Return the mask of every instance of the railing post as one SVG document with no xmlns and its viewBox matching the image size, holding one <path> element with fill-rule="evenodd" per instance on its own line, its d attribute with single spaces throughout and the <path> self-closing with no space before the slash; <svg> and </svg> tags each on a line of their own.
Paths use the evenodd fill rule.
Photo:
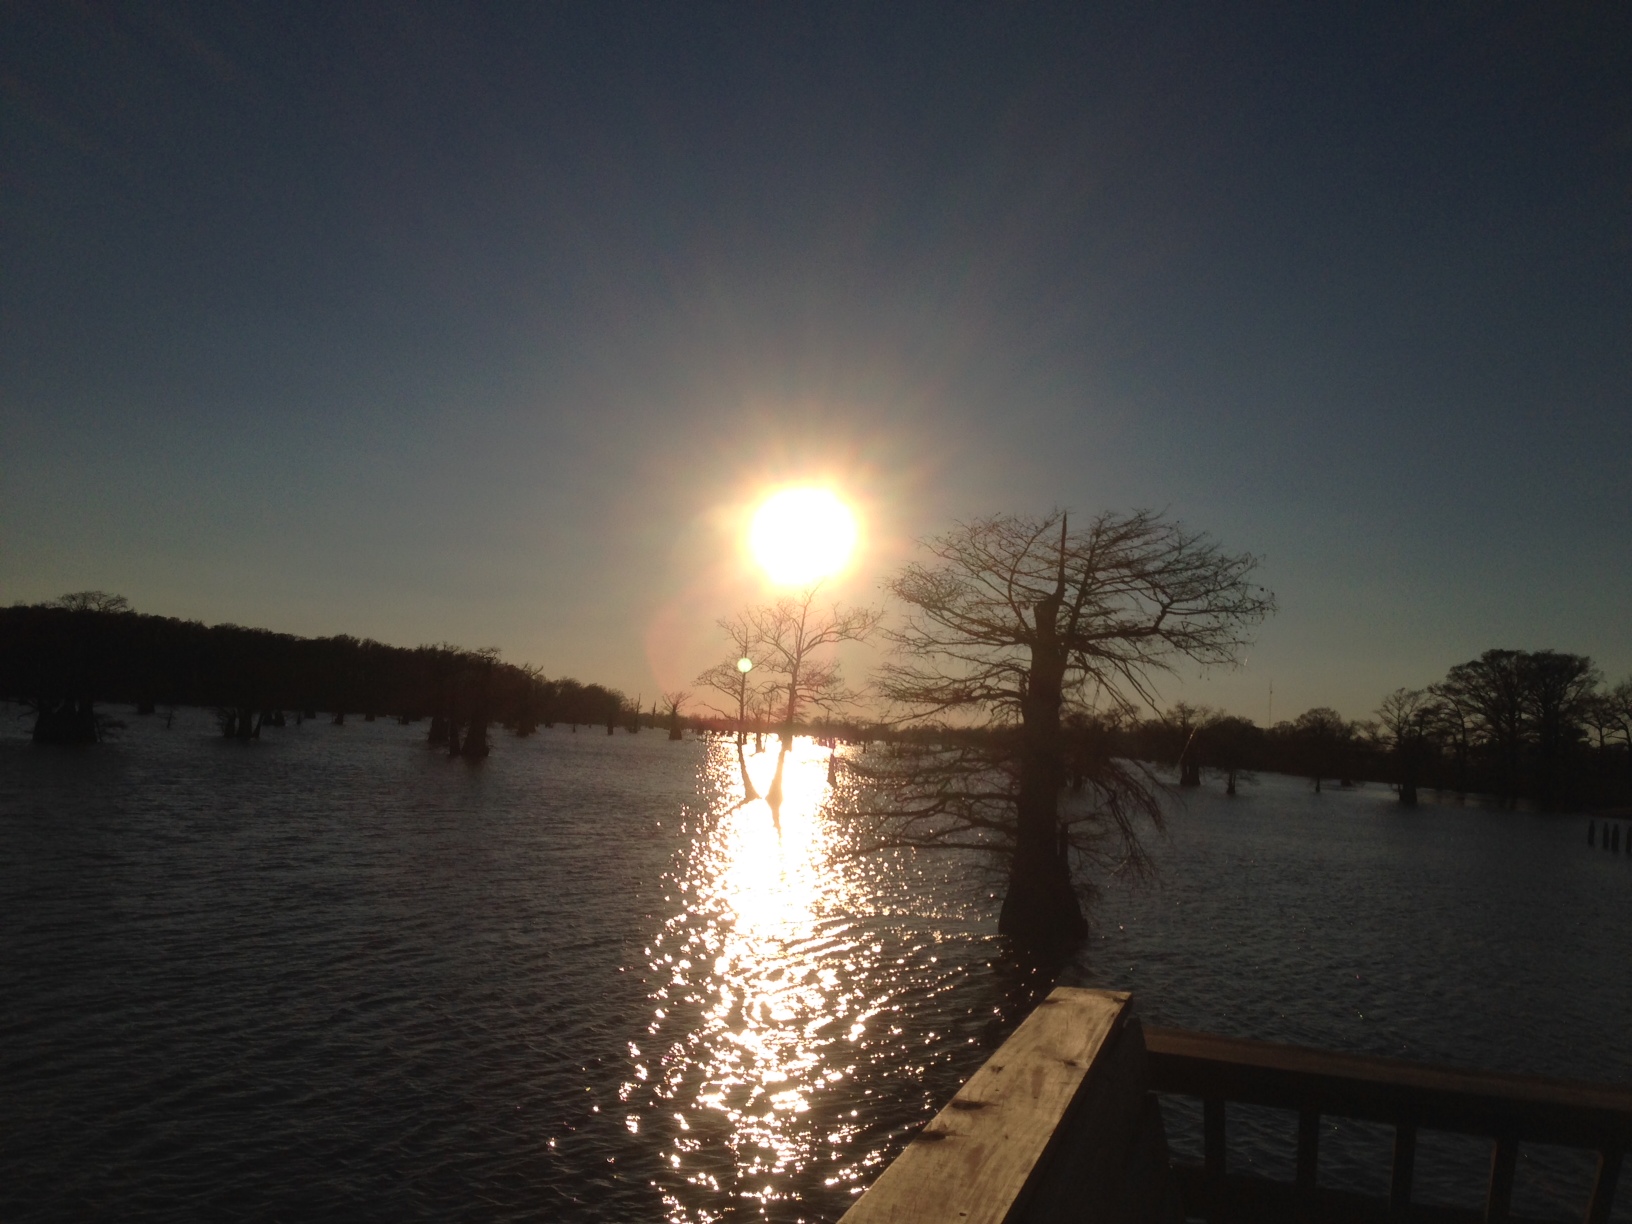
<svg viewBox="0 0 1632 1224">
<path fill-rule="evenodd" d="M 1389 1216 L 1391 1220 L 1405 1220 L 1409 1210 L 1414 1172 L 1414 1163 L 1417 1134 L 1417 1127 L 1414 1120 L 1404 1120 L 1396 1125 L 1389 1196 Z"/>
<path fill-rule="evenodd" d="M 1204 1164 L 1178 1166 L 1187 1211 L 1217 1221 L 1236 1210 L 1241 1218 L 1308 1218 L 1312 1211 L 1351 1197 L 1320 1189 L 1319 1130 L 1323 1116 L 1350 1117 L 1393 1124 L 1393 1161 L 1387 1197 L 1354 1196 L 1355 1210 L 1369 1218 L 1400 1224 L 1425 1208 L 1413 1206 L 1415 1156 L 1421 1130 L 1485 1137 L 1491 1144 L 1491 1164 L 1483 1220 L 1491 1224 L 1509 1223 L 1521 1141 L 1599 1151 L 1598 1170 L 1585 1215 L 1586 1224 L 1609 1224 L 1621 1169 L 1632 1149 L 1632 1087 L 1437 1067 L 1159 1028 L 1147 1032 L 1153 1090 L 1202 1100 L 1204 1128 Z M 1230 1101 L 1299 1114 L 1296 1183 L 1226 1169 L 1226 1112 Z M 1452 1213 L 1480 1220 L 1481 1212 L 1462 1210 Z"/>
<path fill-rule="evenodd" d="M 1585 1224 L 1607 1224 L 1613 1203 L 1623 1152 L 1617 1148 L 1608 1148 L 1600 1152 L 1597 1171 L 1585 1218 Z"/>
<path fill-rule="evenodd" d="M 1203 1105 L 1204 1123 L 1204 1172 L 1207 1180 L 1214 1183 L 1221 1182 L 1225 1175 L 1225 1152 L 1226 1144 L 1225 1121 L 1225 1101 L 1219 1098 L 1206 1098 Z"/>
<path fill-rule="evenodd" d="M 1203 1177 L 1206 1208 L 1205 1217 L 1212 1222 L 1225 1219 L 1226 1133 L 1226 1104 L 1223 1098 L 1206 1097 L 1203 1101 Z"/>
<path fill-rule="evenodd" d="M 1317 1107 L 1307 1106 L 1299 1111 L 1299 1118 L 1295 1192 L 1295 1214 L 1300 1221 L 1311 1221 L 1315 1218 L 1317 1209 L 1316 1197 L 1317 1191 L 1320 1114 Z"/>
<path fill-rule="evenodd" d="M 1517 1156 L 1517 1140 L 1509 1135 L 1498 1139 L 1493 1146 L 1491 1175 L 1483 1224 L 1505 1224 L 1509 1220 L 1512 1190 Z"/>
</svg>

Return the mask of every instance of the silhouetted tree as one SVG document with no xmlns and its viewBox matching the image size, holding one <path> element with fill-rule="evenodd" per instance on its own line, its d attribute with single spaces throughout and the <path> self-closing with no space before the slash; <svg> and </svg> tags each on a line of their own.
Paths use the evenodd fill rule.
<svg viewBox="0 0 1632 1224">
<path fill-rule="evenodd" d="M 1547 650 L 1522 654 L 1520 666 L 1524 713 L 1534 744 L 1536 763 L 1535 796 L 1543 806 L 1554 807 L 1570 799 L 1565 762 L 1581 737 L 1590 698 L 1601 681 L 1601 674 L 1588 657 Z"/>
<path fill-rule="evenodd" d="M 1581 719 L 1584 727 L 1590 731 L 1594 739 L 1599 775 L 1612 785 L 1616 773 L 1615 758 L 1617 754 L 1626 759 L 1626 768 L 1632 771 L 1632 680 L 1624 680 L 1610 690 L 1594 693 L 1582 704 Z"/>
<path fill-rule="evenodd" d="M 298 723 L 315 717 L 320 708 L 335 714 L 394 715 L 406 723 L 431 713 L 430 742 L 454 755 L 484 755 L 491 721 L 529 731 L 540 711 L 600 716 L 610 690 L 569 680 L 547 681 L 535 670 L 501 663 L 496 650 L 468 651 L 446 643 L 407 650 L 347 636 L 307 639 L 229 624 L 214 626 L 134 613 L 123 598 L 100 592 L 79 592 L 45 604 L 0 608 L 0 698 L 26 702 L 34 712 L 38 743 L 92 742 L 113 724 L 94 710 L 96 700 L 132 700 L 139 711 L 188 704 L 217 710 L 220 730 L 236 739 L 255 739 L 267 728 L 282 726 L 282 709 L 295 709 Z"/>
<path fill-rule="evenodd" d="M 733 642 L 749 642 L 752 657 L 763 658 L 766 698 L 773 698 L 779 707 L 780 745 L 774 776 L 765 796 L 779 824 L 787 755 L 790 750 L 797 721 L 807 708 L 828 712 L 853 700 L 855 694 L 844 686 L 838 661 L 829 652 L 840 643 L 864 641 L 879 624 L 882 613 L 876 609 L 818 605 L 819 582 L 798 594 L 746 610 L 724 625 Z"/>
<path fill-rule="evenodd" d="M 1501 796 L 1510 805 L 1518 796 L 1525 723 L 1524 671 L 1519 651 L 1495 649 L 1484 652 L 1478 659 L 1452 667 L 1444 681 L 1435 688 L 1469 723 L 1471 732 L 1490 747 L 1498 760 Z"/>
<path fill-rule="evenodd" d="M 98 590 L 88 590 L 63 595 L 45 606 L 56 607 L 72 612 L 91 612 L 112 614 L 129 613 L 132 609 L 127 597 Z"/>
<path fill-rule="evenodd" d="M 529 664 L 522 664 L 520 670 L 519 683 L 514 683 L 509 686 L 506 697 L 507 721 L 513 733 L 518 737 L 527 737 L 535 732 L 542 716 L 545 686 L 539 669 Z"/>
<path fill-rule="evenodd" d="M 1466 795 L 1470 785 L 1470 761 L 1473 743 L 1474 710 L 1465 695 L 1440 684 L 1433 684 L 1427 690 L 1432 703 L 1430 709 L 1431 734 L 1434 740 L 1450 752 L 1455 763 L 1454 789 L 1460 794 Z"/>
<path fill-rule="evenodd" d="M 1089 701 L 1127 712 L 1156 704 L 1153 679 L 1182 661 L 1231 666 L 1246 643 L 1245 631 L 1272 610 L 1272 596 L 1249 582 L 1255 559 L 1222 552 L 1212 541 L 1154 513 L 1101 514 L 1073 532 L 1064 514 L 995 516 L 964 524 L 924 542 L 929 562 L 910 564 L 886 586 L 906 608 L 905 622 L 888 633 L 895 653 L 879 674 L 879 688 L 900 713 L 899 725 L 940 729 L 926 736 L 901 736 L 862 773 L 873 788 L 868 845 L 967 846 L 998 853 L 1007 861 L 1008 881 L 999 930 L 1029 950 L 1052 955 L 1076 945 L 1088 929 L 1073 882 L 1072 859 L 1140 868 L 1147 863 L 1138 825 L 1162 823 L 1155 782 L 1140 768 L 1108 754 L 1096 760 L 1084 800 L 1062 809 L 1061 793 L 1068 776 L 1065 715 L 1094 710 Z"/>
<path fill-rule="evenodd" d="M 33 608 L 17 607 L 8 610 L 9 650 L 3 671 L 8 695 L 23 702 L 34 714 L 32 741 L 40 745 L 83 745 L 97 743 L 114 723 L 96 712 L 95 700 L 108 694 L 125 659 L 131 652 L 130 635 L 134 618 L 125 597 L 98 591 L 81 591 Z"/>
<path fill-rule="evenodd" d="M 725 706 L 708 706 L 722 717 L 734 720 L 738 749 L 744 746 L 749 714 L 756 711 L 768 695 L 768 676 L 755 652 L 757 645 L 755 631 L 745 616 L 720 619 L 718 625 L 731 641 L 732 650 L 729 656 L 700 674 L 693 683 L 713 690 L 727 700 Z"/>
<path fill-rule="evenodd" d="M 1304 712 L 1286 726 L 1282 736 L 1292 745 L 1301 772 L 1312 780 L 1315 793 L 1321 793 L 1324 778 L 1338 778 L 1346 772 L 1345 760 L 1351 737 L 1350 725 L 1334 710 L 1328 707 L 1317 707 Z"/>
<path fill-rule="evenodd" d="M 753 631 L 745 617 L 723 619 L 718 622 L 732 642 L 732 655 L 701 673 L 694 683 L 713 690 L 727 700 L 726 706 L 707 706 L 731 722 L 735 733 L 735 746 L 744 793 L 744 802 L 761 798 L 746 766 L 745 739 L 750 715 L 758 720 L 758 708 L 769 698 L 766 671 L 758 666 L 752 654 L 756 648 Z"/>
<path fill-rule="evenodd" d="M 668 722 L 668 740 L 677 742 L 683 738 L 682 707 L 691 695 L 685 691 L 666 691 L 662 694 Z"/>
<path fill-rule="evenodd" d="M 1240 780 L 1253 780 L 1247 770 L 1262 756 L 1263 731 L 1244 717 L 1214 714 L 1203 725 L 1197 733 L 1197 751 L 1202 763 L 1217 771 L 1225 779 L 1227 796 L 1236 796 Z"/>
<path fill-rule="evenodd" d="M 464 735 L 459 750 L 461 755 L 468 760 L 479 760 L 489 755 L 491 750 L 487 733 L 492 718 L 494 675 L 499 653 L 495 646 L 467 653 L 464 660 L 467 697 L 466 701 L 467 715 Z"/>
<path fill-rule="evenodd" d="M 1608 715 L 1619 723 L 1618 732 L 1622 748 L 1626 782 L 1632 785 L 1632 677 L 1618 683 L 1606 696 Z"/>
<path fill-rule="evenodd" d="M 1444 681 L 1433 688 L 1463 724 L 1469 746 L 1483 750 L 1495 761 L 1497 790 L 1509 806 L 1524 792 L 1528 791 L 1549 807 L 1567 800 L 1566 762 L 1582 736 L 1600 675 L 1589 658 L 1550 650 L 1532 652 L 1494 648 L 1474 660 L 1452 667 Z"/>
<path fill-rule="evenodd" d="M 1177 766 L 1179 775 L 1178 784 L 1182 787 L 1199 787 L 1201 783 L 1201 755 L 1196 737 L 1204 723 L 1215 713 L 1203 706 L 1182 702 L 1173 703 L 1162 720 L 1171 730 L 1175 749 L 1174 762 Z"/>
<path fill-rule="evenodd" d="M 1400 804 L 1414 807 L 1418 802 L 1419 783 L 1432 748 L 1432 733 L 1439 716 L 1437 702 L 1429 691 L 1399 688 L 1384 698 L 1377 711 L 1382 745 L 1391 756 Z"/>
</svg>

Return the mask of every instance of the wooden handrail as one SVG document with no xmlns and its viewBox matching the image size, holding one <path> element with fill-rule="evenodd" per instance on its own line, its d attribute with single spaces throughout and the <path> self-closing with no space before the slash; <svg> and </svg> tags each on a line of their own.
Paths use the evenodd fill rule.
<svg viewBox="0 0 1632 1224">
<path fill-rule="evenodd" d="M 842 1224 L 1041 1224 L 1066 1219 L 1123 1220 L 1137 1218 L 1134 1203 L 1171 1201 L 1175 1214 L 1179 1207 L 1177 1186 L 1168 1165 L 1154 1104 L 1146 1090 L 1143 1045 L 1125 993 L 1058 987 L 1042 1002 L 845 1214 Z"/>
<path fill-rule="evenodd" d="M 1141 1026 L 1125 993 L 1059 987 L 1049 995 L 851 1207 L 842 1224 L 1041 1224 L 1045 1221 L 1174 1221 L 1189 1213 L 1213 1221 L 1416 1221 L 1426 1224 L 1495 1224 L 1508 1220 L 1519 1143 L 1536 1142 L 1589 1148 L 1599 1152 L 1599 1170 L 1585 1214 L 1586 1224 L 1607 1224 L 1623 1155 L 1632 1144 L 1632 1087 L 1498 1074 Z M 1423 1129 L 1485 1136 L 1492 1141 L 1491 1174 L 1484 1209 L 1421 1206 L 1410 1201 L 1418 1136 Z M 1392 1177 L 1386 1201 L 1319 1185 L 1320 1120 L 1329 1115 L 1387 1123 L 1395 1127 Z M 1296 1175 L 1291 1185 L 1229 1172 L 1226 1156 L 1227 1104 L 1232 1102 L 1282 1108 L 1297 1113 Z M 1157 1099 L 1163 1092 L 1202 1099 L 1204 1163 L 1198 1167 L 1169 1163 Z"/>
<path fill-rule="evenodd" d="M 1598 1170 L 1585 1213 L 1586 1224 L 1603 1224 L 1609 1217 L 1623 1155 L 1632 1145 L 1632 1087 L 1488 1072 L 1355 1055 L 1172 1029 L 1146 1028 L 1148 1084 L 1156 1092 L 1198 1097 L 1203 1101 L 1204 1163 L 1200 1170 L 1182 1170 L 1187 1199 L 1201 1199 L 1204 1213 L 1221 1220 L 1233 1214 L 1221 1205 L 1222 1188 L 1231 1180 L 1224 1165 L 1226 1101 L 1294 1110 L 1299 1114 L 1297 1172 L 1292 1197 L 1295 1218 L 1316 1218 L 1319 1118 L 1328 1115 L 1392 1124 L 1396 1129 L 1390 1192 L 1378 1218 L 1403 1219 L 1409 1214 L 1417 1134 L 1422 1129 L 1481 1136 L 1493 1141 L 1491 1175 L 1482 1219 L 1488 1224 L 1509 1219 L 1510 1200 L 1519 1142 L 1535 1142 L 1593 1149 L 1599 1154 Z"/>
<path fill-rule="evenodd" d="M 1151 1086 L 1155 1091 L 1301 1110 L 1313 1099 L 1320 1103 L 1320 1113 L 1395 1124 L 1413 1115 L 1419 1128 L 1493 1137 L 1510 1133 L 1515 1140 L 1594 1148 L 1632 1143 L 1632 1087 L 1498 1073 L 1350 1054 L 1165 1028 L 1145 1028 Z"/>
</svg>

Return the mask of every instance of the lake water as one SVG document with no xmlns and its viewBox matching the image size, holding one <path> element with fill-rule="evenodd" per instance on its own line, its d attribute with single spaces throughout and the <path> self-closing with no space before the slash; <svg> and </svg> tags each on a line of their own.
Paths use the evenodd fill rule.
<svg viewBox="0 0 1632 1224">
<path fill-rule="evenodd" d="M 246 745 L 220 741 L 204 712 L 134 719 L 118 741 L 85 751 L 33 750 L 13 710 L 0 712 L 0 1219 L 593 1220 L 834 1219 L 1021 1017 L 1033 986 L 1002 965 L 993 936 L 996 905 L 980 863 L 948 855 L 851 860 L 834 855 L 823 751 L 799 744 L 779 837 L 762 803 L 738 807 L 733 752 L 724 744 L 560 727 L 523 741 L 499 736 L 492 758 L 474 767 L 425 750 L 422 725 L 306 723 Z M 1584 821 L 1446 807 L 1400 812 L 1381 788 L 1313 795 L 1298 781 L 1268 776 L 1234 800 L 1203 792 L 1173 812 L 1155 887 L 1106 880 L 1092 939 L 1066 981 L 1131 989 L 1149 1022 L 1518 1071 L 1632 1082 L 1632 858 L 1586 848 Z M 1517 1205 L 1564 1218 L 1578 1213 L 1591 1161 L 1525 1148 Z M 1489 1158 L 1483 1147 L 1424 1137 L 1418 1177 L 1424 1196 L 1478 1203 Z M 1374 1191 L 1387 1184 L 1387 1135 L 1350 1125 L 1322 1137 L 1322 1178 Z M 1232 1110 L 1232 1158 L 1289 1176 L 1295 1120 Z M 1194 1145 L 1194 1121 L 1176 1108 L 1168 1116 L 1175 1148 Z"/>
</svg>

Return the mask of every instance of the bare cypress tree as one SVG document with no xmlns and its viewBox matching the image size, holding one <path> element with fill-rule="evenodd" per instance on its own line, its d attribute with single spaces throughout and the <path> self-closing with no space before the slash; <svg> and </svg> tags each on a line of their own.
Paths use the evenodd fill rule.
<svg viewBox="0 0 1632 1224">
<path fill-rule="evenodd" d="M 900 626 L 887 632 L 894 654 L 879 672 L 879 689 L 896 708 L 900 735 L 858 771 L 869 787 L 860 802 L 861 846 L 970 846 L 997 853 L 1007 862 L 1007 886 L 999 930 L 1031 951 L 1053 956 L 1076 946 L 1088 929 L 1073 881 L 1074 860 L 1145 867 L 1140 824 L 1161 825 L 1157 785 L 1142 768 L 1105 752 L 1084 754 L 1093 763 L 1080 795 L 1061 807 L 1067 772 L 1067 715 L 1107 708 L 1131 712 L 1155 705 L 1154 680 L 1183 661 L 1224 667 L 1238 662 L 1249 629 L 1274 609 L 1271 593 L 1250 582 L 1256 559 L 1224 552 L 1211 540 L 1153 512 L 1103 513 L 1074 530 L 1063 511 L 1041 516 L 1000 515 L 974 520 L 923 542 L 929 561 L 910 564 L 886 585 L 908 613 Z"/>
<path fill-rule="evenodd" d="M 663 692 L 664 709 L 668 720 L 668 740 L 677 742 L 683 738 L 683 721 L 682 708 L 690 696 L 689 692 L 683 690 Z M 656 717 L 654 704 L 654 724 Z"/>
<path fill-rule="evenodd" d="M 1433 749 L 1432 734 L 1439 715 L 1435 699 L 1427 690 L 1410 690 L 1402 687 L 1386 695 L 1377 711 L 1383 743 L 1392 757 L 1400 805 L 1415 806 L 1418 802 L 1419 781 Z"/>
<path fill-rule="evenodd" d="M 757 718 L 758 705 L 765 697 L 764 673 L 763 668 L 751 679 L 756 663 L 752 654 L 756 646 L 753 630 L 744 617 L 721 619 L 719 624 L 731 640 L 733 648 L 731 656 L 701 673 L 693 683 L 713 690 L 728 699 L 725 707 L 710 705 L 706 707 L 734 723 L 736 749 L 745 802 L 761 797 L 747 769 L 745 750 L 746 732 L 750 716 Z"/>
<path fill-rule="evenodd" d="M 751 653 L 762 657 L 774 684 L 771 688 L 781 729 L 779 754 L 773 778 L 765 797 L 779 826 L 786 764 L 798 718 L 808 709 L 828 712 L 856 700 L 856 694 L 844 686 L 839 663 L 829 652 L 841 643 L 865 641 L 879 625 L 883 613 L 871 607 L 818 606 L 819 582 L 790 597 L 745 611 L 735 622 L 723 622 L 735 642 L 739 637 L 752 643 Z"/>
</svg>

